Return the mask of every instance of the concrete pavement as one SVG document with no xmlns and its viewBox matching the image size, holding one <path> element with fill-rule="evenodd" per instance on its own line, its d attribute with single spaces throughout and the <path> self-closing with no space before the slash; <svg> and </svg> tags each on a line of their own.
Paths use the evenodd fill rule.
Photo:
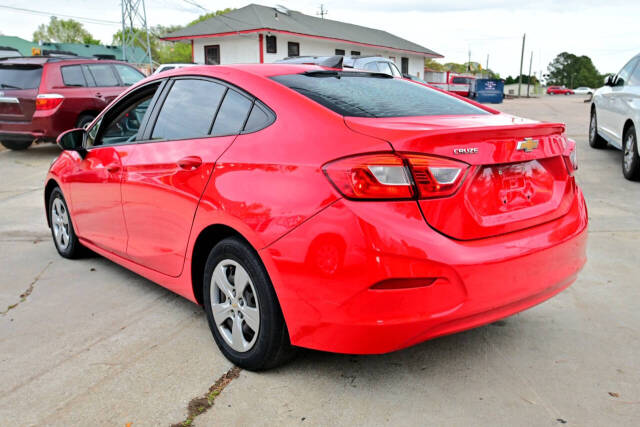
<svg viewBox="0 0 640 427">
<path fill-rule="evenodd" d="M 393 354 L 377 356 L 352 356 L 303 351 L 296 360 L 276 370 L 258 374 L 242 371 L 219 391 L 210 410 L 194 418 L 194 425 L 454 425 L 523 426 L 580 425 L 637 425 L 640 413 L 640 311 L 636 307 L 640 297 L 640 184 L 624 180 L 620 170 L 621 153 L 613 149 L 597 151 L 587 145 L 588 105 L 576 97 L 544 97 L 537 99 L 507 101 L 497 108 L 526 117 L 568 122 L 568 134 L 578 142 L 580 167 L 578 179 L 586 195 L 591 219 L 587 265 L 574 285 L 545 304 L 488 326 L 431 341 Z M 187 406 L 193 399 L 211 394 L 208 389 L 232 367 L 216 348 L 199 307 L 100 257 L 68 262 L 57 255 L 46 226 L 42 204 L 42 185 L 49 163 L 58 153 L 56 146 L 37 146 L 25 152 L 0 151 L 0 332 L 0 425 L 170 425 L 187 419 Z"/>
</svg>

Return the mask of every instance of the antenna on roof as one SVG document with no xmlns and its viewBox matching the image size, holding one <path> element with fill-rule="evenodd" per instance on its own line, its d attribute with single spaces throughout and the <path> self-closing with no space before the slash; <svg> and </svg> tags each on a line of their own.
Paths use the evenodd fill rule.
<svg viewBox="0 0 640 427">
<path fill-rule="evenodd" d="M 324 8 L 324 4 L 321 4 L 320 6 L 320 10 L 315 14 L 321 17 L 323 19 L 326 14 L 328 14 L 328 10 Z"/>
<path fill-rule="evenodd" d="M 284 6 L 280 5 L 276 5 L 274 8 L 276 11 L 286 15 L 288 15 L 290 14 L 290 10 Z"/>
</svg>

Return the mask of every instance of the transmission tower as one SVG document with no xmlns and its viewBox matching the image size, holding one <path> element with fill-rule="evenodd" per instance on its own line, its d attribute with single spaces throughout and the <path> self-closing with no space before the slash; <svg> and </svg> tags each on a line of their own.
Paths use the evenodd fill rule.
<svg viewBox="0 0 640 427">
<path fill-rule="evenodd" d="M 121 0 L 122 20 L 122 42 L 123 60 L 137 64 L 148 64 L 152 73 L 153 70 L 153 61 L 151 55 L 151 48 L 148 25 L 147 24 L 145 3 L 144 0 Z"/>
</svg>

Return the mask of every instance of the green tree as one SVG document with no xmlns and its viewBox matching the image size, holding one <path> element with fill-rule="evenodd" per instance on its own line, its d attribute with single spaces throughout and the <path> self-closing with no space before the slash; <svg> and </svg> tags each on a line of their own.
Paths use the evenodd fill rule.
<svg viewBox="0 0 640 427">
<path fill-rule="evenodd" d="M 48 24 L 41 24 L 33 34 L 33 41 L 37 42 L 41 41 L 45 42 L 68 43 L 101 44 L 99 40 L 93 38 L 91 34 L 85 29 L 81 23 L 72 19 L 63 20 L 52 15 Z"/>
<path fill-rule="evenodd" d="M 562 52 L 547 66 L 548 73 L 546 77 L 548 85 L 564 85 L 570 88 L 583 86 L 592 87 L 598 87 L 602 85 L 603 77 L 598 71 L 588 56 L 579 56 L 566 52 Z"/>
<path fill-rule="evenodd" d="M 445 66 L 434 59 L 432 58 L 425 58 L 425 68 L 427 68 L 434 71 L 445 71 L 447 70 Z"/>
</svg>

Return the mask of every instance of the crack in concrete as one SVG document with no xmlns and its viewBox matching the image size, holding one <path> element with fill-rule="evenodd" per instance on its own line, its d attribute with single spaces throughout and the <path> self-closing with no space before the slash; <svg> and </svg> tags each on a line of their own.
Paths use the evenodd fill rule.
<svg viewBox="0 0 640 427">
<path fill-rule="evenodd" d="M 234 366 L 220 377 L 215 382 L 204 395 L 194 398 L 188 403 L 187 408 L 188 414 L 186 419 L 180 422 L 172 424 L 171 427 L 183 427 L 193 425 L 195 418 L 208 411 L 214 404 L 215 400 L 230 383 L 239 376 L 241 369 L 235 366 Z"/>
<path fill-rule="evenodd" d="M 25 291 L 19 296 L 20 300 L 13 304 L 8 306 L 4 311 L 0 312 L 0 315 L 4 316 L 11 310 L 15 308 L 25 301 L 31 294 L 36 284 L 44 273 L 53 262 L 54 261 L 49 261 L 45 267 L 40 271 L 29 285 Z"/>
</svg>

